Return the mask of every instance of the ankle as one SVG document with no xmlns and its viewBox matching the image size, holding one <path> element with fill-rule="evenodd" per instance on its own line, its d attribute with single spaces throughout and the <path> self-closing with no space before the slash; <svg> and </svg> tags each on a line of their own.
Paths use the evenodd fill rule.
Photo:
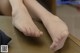
<svg viewBox="0 0 80 53">
<path fill-rule="evenodd" d="M 41 20 L 49 20 L 54 19 L 55 22 L 57 18 L 58 19 L 59 19 L 58 16 L 54 15 L 51 13 L 46 13 L 44 14 L 43 14 L 39 16 Z"/>
</svg>

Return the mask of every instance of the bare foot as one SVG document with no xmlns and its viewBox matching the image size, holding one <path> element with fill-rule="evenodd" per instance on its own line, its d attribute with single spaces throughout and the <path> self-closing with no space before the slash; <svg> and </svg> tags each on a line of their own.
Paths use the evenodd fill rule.
<svg viewBox="0 0 80 53">
<path fill-rule="evenodd" d="M 16 10 L 18 11 L 13 12 L 12 17 L 13 17 L 12 20 L 13 25 L 19 30 L 25 34 L 23 35 L 35 37 L 40 37 L 38 36 L 42 35 L 42 33 L 33 22 L 30 16 L 29 17 L 24 9 L 23 10 L 21 9 Z"/>
<path fill-rule="evenodd" d="M 42 35 L 42 33 L 37 27 L 34 23 L 27 9 L 27 6 L 26 8 L 23 2 L 23 0 L 9 0 L 10 3 L 12 8 L 12 23 L 19 31 L 23 32 L 23 34 L 27 36 L 38 37 L 41 35 Z"/>
<path fill-rule="evenodd" d="M 69 32 L 68 34 L 68 29 L 65 23 L 56 16 L 54 16 L 51 14 L 43 17 L 42 16 L 42 21 L 49 33 L 53 41 L 52 45 L 49 47 L 53 50 L 56 51 L 62 48 L 64 44 L 66 39 L 67 39 Z"/>
</svg>

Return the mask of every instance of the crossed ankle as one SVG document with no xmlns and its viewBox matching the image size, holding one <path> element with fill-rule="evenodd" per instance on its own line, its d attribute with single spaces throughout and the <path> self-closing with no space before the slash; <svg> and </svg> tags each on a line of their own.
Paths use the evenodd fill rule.
<svg viewBox="0 0 80 53">
<path fill-rule="evenodd" d="M 43 21 L 46 20 L 44 21 L 51 20 L 52 20 L 56 22 L 62 21 L 59 17 L 50 13 L 46 14 L 41 16 L 39 16 L 42 21 Z"/>
</svg>

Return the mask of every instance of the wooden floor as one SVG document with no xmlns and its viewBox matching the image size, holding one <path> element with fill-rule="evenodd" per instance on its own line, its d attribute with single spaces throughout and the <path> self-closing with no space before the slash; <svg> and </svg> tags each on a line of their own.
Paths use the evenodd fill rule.
<svg viewBox="0 0 80 53">
<path fill-rule="evenodd" d="M 46 30 L 42 24 L 42 23 L 35 21 L 36 24 L 39 28 L 41 30 L 44 32 L 43 36 L 39 37 L 41 38 L 36 38 L 26 37 L 20 32 L 13 27 L 11 21 L 11 17 L 5 16 L 0 16 L 0 29 L 4 31 L 8 36 L 12 38 L 12 40 L 9 44 L 9 53 L 53 53 L 52 49 L 51 51 L 49 47 L 51 43 L 52 42 L 50 37 L 49 36 L 49 35 Z M 71 35 L 69 35 L 68 39 L 67 39 L 65 44 L 63 48 L 60 50 L 55 53 L 80 53 L 80 43 L 76 38 Z"/>
<path fill-rule="evenodd" d="M 14 28 L 11 22 L 11 17 L 5 16 L 0 16 L 0 29 L 5 32 L 8 36 L 12 38 L 12 40 L 9 44 L 9 53 L 53 53 L 53 51 L 51 51 L 49 47 L 50 47 L 51 41 L 51 40 L 48 33 L 47 32 L 42 24 L 36 21 L 35 20 L 36 25 L 40 28 L 39 29 L 43 31 L 44 33 L 40 38 L 36 38 L 28 37 L 24 35 L 16 29 Z"/>
</svg>

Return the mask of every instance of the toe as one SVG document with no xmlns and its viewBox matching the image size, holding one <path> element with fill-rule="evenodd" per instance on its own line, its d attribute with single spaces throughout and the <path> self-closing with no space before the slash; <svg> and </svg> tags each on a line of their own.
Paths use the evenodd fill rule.
<svg viewBox="0 0 80 53">
<path fill-rule="evenodd" d="M 50 47 L 51 50 L 55 51 L 56 46 L 57 48 L 57 43 L 55 42 L 54 41 Z"/>
<path fill-rule="evenodd" d="M 58 46 L 59 42 L 59 39 L 58 38 L 54 38 L 52 45 L 49 47 L 53 50 L 56 50 L 54 49 Z"/>
<path fill-rule="evenodd" d="M 43 33 L 44 32 L 40 31 L 40 35 L 43 35 Z"/>
<path fill-rule="evenodd" d="M 35 33 L 33 29 L 31 27 L 30 29 L 30 35 L 34 37 Z"/>
<path fill-rule="evenodd" d="M 36 38 L 37 37 L 40 37 L 40 31 L 38 29 L 35 33 Z"/>
<path fill-rule="evenodd" d="M 35 31 L 35 35 L 36 37 L 40 37 L 40 31 L 36 26 Z"/>
</svg>

